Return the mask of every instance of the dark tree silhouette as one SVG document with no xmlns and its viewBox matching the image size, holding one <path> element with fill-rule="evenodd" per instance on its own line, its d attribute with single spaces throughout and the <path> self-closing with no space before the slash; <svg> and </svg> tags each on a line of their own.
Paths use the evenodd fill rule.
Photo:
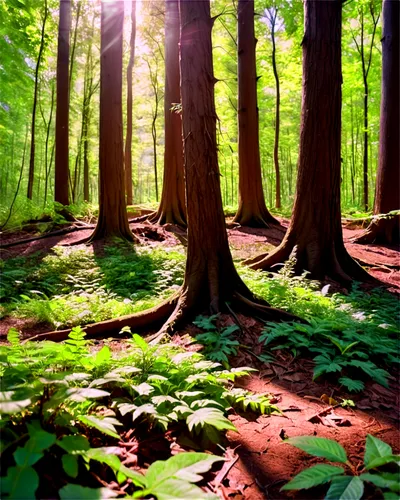
<svg viewBox="0 0 400 500">
<path fill-rule="evenodd" d="M 58 35 L 57 83 L 56 131 L 55 148 L 55 201 L 64 205 L 69 205 L 68 181 L 69 177 L 69 45 L 71 18 L 71 0 L 60 0 L 59 30 Z"/>
<path fill-rule="evenodd" d="M 258 256 L 245 262 L 255 269 L 269 269 L 284 262 L 292 256 L 296 257 L 295 272 L 309 271 L 312 277 L 318 279 L 329 278 L 347 285 L 353 280 L 366 281 L 373 279 L 350 256 L 344 246 L 342 233 L 340 208 L 341 130 L 341 28 L 342 0 L 304 0 L 305 18 L 305 30 L 303 42 L 303 93 L 299 161 L 296 198 L 290 226 L 282 242 L 272 253 Z"/>
<path fill-rule="evenodd" d="M 97 225 L 92 236 L 91 240 L 114 236 L 123 238 L 132 241 L 133 237 L 129 227 L 126 209 L 124 173 L 122 115 L 122 46 L 123 36 L 124 2 L 116 0 L 101 3 L 101 58 L 100 81 L 100 128 L 99 189 L 99 215 Z"/>
<path fill-rule="evenodd" d="M 399 124 L 400 94 L 400 83 L 399 79 L 400 69 L 400 38 L 399 34 L 400 2 L 391 0 L 384 0 L 383 5 L 382 69 L 382 91 L 380 123 L 379 159 L 374 208 L 374 214 L 386 214 L 391 211 L 400 210 L 400 128 Z M 387 218 L 375 218 L 364 232 L 355 242 L 360 243 L 388 243 L 399 242 L 400 224 L 400 214 Z"/>
<path fill-rule="evenodd" d="M 254 33 L 254 0 L 239 0 L 238 5 L 238 123 L 239 131 L 238 138 L 239 160 L 239 207 L 233 221 L 245 226 L 262 227 L 267 227 L 273 224 L 279 225 L 278 221 L 270 214 L 265 204 L 262 182 L 259 143 L 259 128 L 257 98 L 256 53 L 256 39 Z"/>
</svg>

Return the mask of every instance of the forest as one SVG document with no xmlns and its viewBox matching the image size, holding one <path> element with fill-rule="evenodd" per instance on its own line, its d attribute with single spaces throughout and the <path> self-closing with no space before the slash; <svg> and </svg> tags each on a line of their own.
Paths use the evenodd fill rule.
<svg viewBox="0 0 400 500">
<path fill-rule="evenodd" d="M 0 3 L 0 411 L 1 499 L 29 499 L 290 500 L 398 500 L 400 493 L 400 112 L 400 0 L 7 0 Z"/>
</svg>

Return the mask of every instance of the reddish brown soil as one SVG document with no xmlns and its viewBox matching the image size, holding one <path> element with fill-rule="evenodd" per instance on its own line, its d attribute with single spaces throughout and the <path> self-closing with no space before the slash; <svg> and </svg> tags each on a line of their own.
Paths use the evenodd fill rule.
<svg viewBox="0 0 400 500">
<path fill-rule="evenodd" d="M 250 349 L 242 352 L 232 363 L 236 366 L 254 366 L 260 370 L 258 374 L 241 381 L 242 386 L 258 393 L 272 394 L 283 415 L 256 416 L 248 412 L 242 415 L 234 413 L 230 417 L 240 432 L 228 434 L 229 446 L 226 455 L 231 459 L 223 468 L 228 472 L 218 475 L 213 487 L 223 499 L 249 500 L 298 498 L 307 500 L 323 498 L 327 487 L 307 491 L 286 493 L 279 490 L 291 478 L 306 467 L 322 461 L 309 456 L 284 442 L 283 438 L 301 435 L 315 435 L 337 440 L 346 448 L 350 462 L 358 473 L 362 468 L 365 438 L 369 433 L 389 443 L 395 453 L 400 453 L 399 410 L 399 382 L 394 377 L 390 382 L 390 390 L 370 382 L 362 395 L 349 395 L 341 392 L 334 379 L 318 383 L 312 381 L 312 362 L 304 359 L 296 360 L 287 354 L 278 354 L 276 363 L 261 364 L 253 357 L 259 347 L 257 341 L 261 326 L 255 319 L 238 316 L 245 330 L 242 341 Z M 344 235 L 346 246 L 353 257 L 368 265 L 369 272 L 388 286 L 391 293 L 400 293 L 400 261 L 398 248 L 373 245 L 356 245 L 350 241 L 363 230 L 344 228 Z M 272 229 L 235 228 L 227 230 L 235 258 L 245 258 L 278 245 L 283 235 L 283 231 Z M 3 250 L 3 258 L 26 255 L 39 251 L 50 251 L 54 245 L 70 245 L 90 236 L 91 230 L 49 238 Z M 174 234 L 164 228 L 151 228 L 146 224 L 130 224 L 133 230 L 145 245 L 176 245 L 178 241 Z M 10 325 L 34 333 L 47 330 L 47 325 L 33 325 L 9 318 L 2 321 L 1 329 L 9 330 Z M 324 394 L 335 399 L 349 398 L 355 401 L 356 409 L 337 407 L 324 414 L 331 407 L 320 399 Z M 19 233 L 2 238 L 2 244 L 17 238 L 27 238 L 33 234 Z M 379 498 L 374 490 L 366 487 L 366 498 Z M 123 452 L 132 457 L 133 463 L 137 460 L 131 452 Z M 283 226 L 287 226 L 289 221 L 282 219 Z"/>
</svg>

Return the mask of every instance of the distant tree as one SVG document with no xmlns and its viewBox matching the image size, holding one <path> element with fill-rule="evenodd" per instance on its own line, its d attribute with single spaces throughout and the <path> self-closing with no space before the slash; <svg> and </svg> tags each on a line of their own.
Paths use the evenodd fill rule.
<svg viewBox="0 0 400 500">
<path fill-rule="evenodd" d="M 277 68 L 276 53 L 276 36 L 278 17 L 278 8 L 275 1 L 274 1 L 272 6 L 265 9 L 265 15 L 268 21 L 270 31 L 272 46 L 272 66 L 274 75 L 276 92 L 275 123 L 274 152 L 273 156 L 274 158 L 275 176 L 276 180 L 275 185 L 275 208 L 281 208 L 281 186 L 279 160 L 279 146 L 280 124 L 280 82 Z"/>
<path fill-rule="evenodd" d="M 58 44 L 57 73 L 57 95 L 56 118 L 55 160 L 55 201 L 64 205 L 69 205 L 68 181 L 69 179 L 69 47 L 71 16 L 71 0 L 60 0 L 59 21 Z"/>
<path fill-rule="evenodd" d="M 296 197 L 290 226 L 281 244 L 269 255 L 264 254 L 246 261 L 253 269 L 265 269 L 276 268 L 290 258 L 295 257 L 294 271 L 299 274 L 306 270 L 310 272 L 312 278 L 319 279 L 329 278 L 347 285 L 353 280 L 364 281 L 373 279 L 350 256 L 344 246 L 342 233 L 340 208 L 341 140 L 341 30 L 342 0 L 304 0 L 305 30 L 303 42 L 303 88 L 299 159 Z"/>
<path fill-rule="evenodd" d="M 131 0 L 131 25 L 130 52 L 127 70 L 127 119 L 124 159 L 125 171 L 125 178 L 127 202 L 128 205 L 132 205 L 133 201 L 132 180 L 132 110 L 133 106 L 132 85 L 132 76 L 134 63 L 135 53 L 136 25 L 136 0 Z"/>
<path fill-rule="evenodd" d="M 32 200 L 33 194 L 33 188 L 35 168 L 35 145 L 36 113 L 38 100 L 39 74 L 40 66 L 45 45 L 45 35 L 46 23 L 49 12 L 47 0 L 45 0 L 44 5 L 41 34 L 41 38 L 35 71 L 34 82 L 34 93 L 32 115 L 31 135 L 30 156 L 29 171 L 27 193 L 27 198 Z"/>
<path fill-rule="evenodd" d="M 186 215 L 183 158 L 182 124 L 179 106 L 180 100 L 179 45 L 179 11 L 178 0 L 166 0 L 165 7 L 165 80 L 164 107 L 164 122 L 165 140 L 163 189 L 159 209 L 148 218 L 151 222 L 159 224 L 171 223 L 186 226 Z"/>
<path fill-rule="evenodd" d="M 360 28 L 360 36 L 358 42 L 357 36 L 353 33 L 353 39 L 361 60 L 364 91 L 364 125 L 363 176 L 364 210 L 367 211 L 369 207 L 368 192 L 368 164 L 369 134 L 369 118 L 368 114 L 369 96 L 369 88 L 368 79 L 371 66 L 375 37 L 380 14 L 376 12 L 376 7 L 373 0 L 366 2 L 364 0 L 359 3 L 358 9 Z M 372 33 L 370 39 L 369 48 L 366 42 L 365 12 L 368 8 L 372 23 Z"/>
<path fill-rule="evenodd" d="M 123 37 L 124 3 L 118 0 L 101 2 L 101 54 L 100 77 L 100 140 L 99 163 L 99 215 L 97 225 L 93 234 L 91 240 L 112 236 L 119 237 L 132 241 L 133 237 L 129 227 L 126 209 L 124 173 L 122 117 L 122 47 Z"/>
<path fill-rule="evenodd" d="M 279 223 L 269 212 L 265 204 L 262 181 L 259 142 L 259 126 L 257 100 L 256 49 L 256 40 L 254 32 L 254 0 L 238 0 L 238 124 L 239 132 L 238 137 L 239 159 L 239 207 L 233 221 L 245 226 L 264 227 Z"/>
<path fill-rule="evenodd" d="M 383 214 L 400 209 L 400 128 L 399 123 L 400 95 L 400 83 L 399 79 L 400 69 L 400 37 L 399 32 L 400 2 L 391 0 L 383 0 L 382 73 L 382 90 L 380 124 L 379 157 L 378 172 L 375 197 L 374 214 Z M 394 217 L 374 219 L 363 234 L 354 241 L 358 243 L 391 243 L 399 241 L 400 215 Z"/>
</svg>

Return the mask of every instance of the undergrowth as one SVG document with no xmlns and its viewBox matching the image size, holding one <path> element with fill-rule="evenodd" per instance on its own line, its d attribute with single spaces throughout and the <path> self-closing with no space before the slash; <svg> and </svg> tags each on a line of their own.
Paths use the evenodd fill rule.
<svg viewBox="0 0 400 500">
<path fill-rule="evenodd" d="M 46 256 L 40 254 L 1 261 L 0 310 L 2 316 L 10 314 L 17 317 L 32 318 L 39 322 L 45 322 L 56 328 L 96 322 L 147 309 L 171 293 L 173 289 L 181 284 L 183 275 L 184 257 L 179 251 L 157 249 L 151 250 L 139 248 L 134 249 L 131 245 L 121 243 L 104 248 L 104 254 L 97 255 L 88 250 L 64 249 L 56 246 L 52 253 Z"/>
<path fill-rule="evenodd" d="M 245 390 L 234 388 L 234 380 L 251 372 L 251 368 L 224 369 L 220 364 L 208 361 L 199 353 L 187 352 L 173 344 L 152 347 L 135 334 L 122 351 L 112 352 L 106 344 L 95 353 L 80 327 L 75 327 L 65 344 L 29 342 L 21 345 L 17 330 L 10 330 L 8 337 L 11 346 L 0 346 L 0 367 L 2 382 L 0 401 L 3 476 L 1 482 L 2 498 L 54 498 L 58 493 L 61 498 L 109 498 L 123 492 L 137 498 L 151 494 L 159 499 L 170 498 L 168 494 L 174 492 L 174 498 L 206 498 L 205 493 L 192 484 L 202 479 L 197 473 L 207 472 L 219 458 L 203 454 L 183 453 L 164 462 L 152 464 L 145 475 L 125 466 L 118 457 L 122 450 L 115 446 L 95 447 L 95 443 L 116 443 L 125 429 L 133 429 L 137 441 L 150 432 L 163 433 L 169 428 L 192 449 L 209 449 L 219 443 L 225 432 L 237 430 L 226 416 L 231 407 L 268 414 L 280 411 L 264 396 L 258 397 Z M 95 463 L 100 462 L 116 478 L 115 491 L 87 489 L 93 485 L 92 471 L 97 470 Z M 47 482 L 43 471 L 52 469 L 52 482 Z M 164 481 L 176 479 L 175 483 L 163 483 L 159 477 L 165 474 Z"/>
<path fill-rule="evenodd" d="M 314 379 L 327 374 L 336 378 L 341 385 L 351 392 L 363 391 L 364 386 L 363 378 L 367 378 L 387 387 L 389 374 L 385 369 L 400 363 L 399 348 L 399 302 L 395 297 L 381 289 L 375 289 L 367 293 L 361 291 L 357 285 L 346 295 L 338 293 L 329 294 L 329 284 L 321 288 L 320 283 L 306 278 L 306 273 L 302 276 L 293 276 L 293 263 L 289 262 L 279 273 L 272 276 L 267 274 L 243 269 L 241 274 L 251 289 L 264 298 L 273 306 L 286 309 L 308 321 L 309 325 L 294 322 L 288 323 L 267 323 L 259 340 L 263 343 L 269 353 L 279 349 L 288 349 L 295 355 L 312 356 L 315 362 Z"/>
<path fill-rule="evenodd" d="M 391 446 L 368 433 L 366 440 L 364 459 L 364 468 L 360 471 L 351 462 L 345 450 L 338 442 L 320 437 L 308 436 L 300 436 L 285 440 L 285 442 L 311 455 L 324 458 L 330 462 L 342 464 L 339 466 L 329 464 L 318 464 L 302 471 L 289 482 L 280 490 L 296 490 L 313 488 L 327 483 L 331 483 L 324 500 L 334 500 L 343 499 L 359 500 L 363 497 L 365 482 L 374 485 L 377 490 L 373 498 L 383 498 L 387 500 L 398 500 L 400 492 L 400 456 L 394 455 Z M 346 474 L 345 466 L 351 474 Z"/>
</svg>

